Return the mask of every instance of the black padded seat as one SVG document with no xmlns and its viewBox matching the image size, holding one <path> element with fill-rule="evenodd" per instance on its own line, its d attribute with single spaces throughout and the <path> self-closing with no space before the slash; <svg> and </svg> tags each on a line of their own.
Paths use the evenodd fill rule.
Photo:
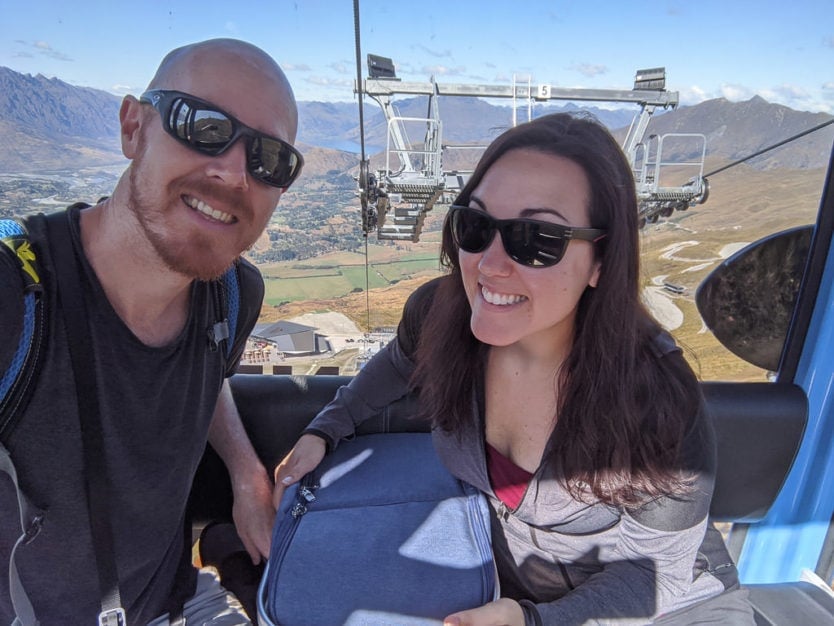
<svg viewBox="0 0 834 626">
<path fill-rule="evenodd" d="M 801 581 L 788 583 L 750 585 L 745 587 L 749 590 L 751 604 L 756 612 L 756 622 L 758 626 L 821 626 L 834 625 L 834 595 L 809 582 Z"/>
<path fill-rule="evenodd" d="M 806 424 L 808 411 L 806 394 L 795 384 L 757 382 L 735 383 L 709 381 L 700 384 L 716 430 L 718 461 L 718 473 L 710 511 L 713 521 L 752 522 L 761 520 L 766 514 L 779 492 L 798 449 Z"/>
</svg>

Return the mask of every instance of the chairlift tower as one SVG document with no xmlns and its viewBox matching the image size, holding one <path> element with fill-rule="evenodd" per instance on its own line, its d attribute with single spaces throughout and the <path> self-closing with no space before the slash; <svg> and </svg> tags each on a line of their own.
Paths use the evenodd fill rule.
<svg viewBox="0 0 834 626">
<path fill-rule="evenodd" d="M 447 149 L 482 149 L 486 146 L 443 146 L 439 96 L 513 99 L 513 125 L 519 101 L 526 104 L 530 118 L 533 103 L 553 100 L 628 103 L 640 106 L 623 143 L 623 149 L 634 171 L 641 225 L 707 200 L 708 190 L 703 174 L 706 140 L 704 135 L 689 133 L 645 136 L 650 118 L 657 108 L 668 109 L 678 106 L 678 93 L 665 90 L 665 67 L 637 71 L 633 90 L 558 88 L 548 84 L 534 84 L 513 81 L 513 85 L 443 84 L 432 79 L 428 82 L 404 82 L 397 78 L 391 59 L 368 54 L 369 77 L 365 79 L 361 91 L 379 104 L 387 123 L 387 135 L 383 166 L 372 174 L 367 163 L 361 164 L 359 186 L 363 197 L 363 230 L 367 233 L 376 229 L 379 240 L 399 240 L 418 242 L 426 214 L 437 204 L 447 203 L 467 182 L 472 171 L 444 170 L 443 157 Z M 428 110 L 425 118 L 399 116 L 393 104 L 394 96 L 428 96 Z M 698 147 L 687 153 L 700 155 L 688 161 L 663 159 L 664 142 L 694 141 Z M 409 137 L 408 129 L 419 128 L 422 135 L 417 142 Z M 354 91 L 361 93 L 357 84 Z"/>
</svg>

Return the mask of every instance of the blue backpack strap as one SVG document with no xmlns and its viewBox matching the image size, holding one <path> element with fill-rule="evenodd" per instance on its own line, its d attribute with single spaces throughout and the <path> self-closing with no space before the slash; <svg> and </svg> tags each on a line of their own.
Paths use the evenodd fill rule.
<svg viewBox="0 0 834 626">
<path fill-rule="evenodd" d="M 38 624 L 31 602 L 23 586 L 18 572 L 16 560 L 18 548 L 32 541 L 39 532 L 44 518 L 43 512 L 33 505 L 20 488 L 15 467 L 10 454 L 4 443 L 21 413 L 36 373 L 36 368 L 43 344 L 43 290 L 34 252 L 24 227 L 14 220 L 2 219 L 0 223 L 0 255 L 6 255 L 15 261 L 14 266 L 18 267 L 22 278 L 23 318 L 22 331 L 12 361 L 0 380 L 0 471 L 8 476 L 16 492 L 21 533 L 11 550 L 8 568 L 10 597 L 16 618 L 13 624 L 17 626 L 34 626 Z"/>
<path fill-rule="evenodd" d="M 240 290 L 238 272 L 238 265 L 236 262 L 232 267 L 228 269 L 222 278 L 225 287 L 227 316 L 229 327 L 229 339 L 227 340 L 226 351 L 227 358 L 231 356 L 232 347 L 235 341 L 237 324 L 240 306 Z"/>
<path fill-rule="evenodd" d="M 36 365 L 42 352 L 45 335 L 43 328 L 45 320 L 42 301 L 43 288 L 35 254 L 25 228 L 15 220 L 1 219 L 0 224 L 0 254 L 9 255 L 20 270 L 22 281 L 22 295 L 24 306 L 22 329 L 17 348 L 8 367 L 0 379 L 0 439 L 13 428 L 13 419 L 28 398 L 28 393 L 36 375 Z"/>
<path fill-rule="evenodd" d="M 211 350 L 217 350 L 222 342 L 225 341 L 225 355 L 227 359 L 231 356 L 231 352 L 236 336 L 236 331 L 240 307 L 240 294 L 238 270 L 238 263 L 231 267 L 219 278 L 209 283 L 212 290 L 217 321 L 208 330 L 208 337 Z"/>
</svg>

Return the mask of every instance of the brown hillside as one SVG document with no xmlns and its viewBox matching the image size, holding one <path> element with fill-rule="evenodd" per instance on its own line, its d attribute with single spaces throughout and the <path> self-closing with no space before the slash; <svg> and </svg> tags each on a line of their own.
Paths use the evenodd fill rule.
<svg viewBox="0 0 834 626">
<path fill-rule="evenodd" d="M 354 321 L 359 328 L 364 329 L 368 328 L 368 299 L 370 303 L 370 328 L 396 326 L 399 321 L 405 300 L 418 286 L 430 279 L 425 277 L 401 281 L 394 285 L 379 289 L 371 289 L 367 301 L 365 292 L 349 294 L 343 297 L 323 300 L 294 302 L 278 306 L 263 305 L 260 321 L 267 322 L 290 319 L 306 313 L 325 311 L 338 311 Z"/>
<path fill-rule="evenodd" d="M 641 232 L 642 262 L 641 267 L 642 285 L 650 289 L 659 277 L 684 288 L 684 295 L 671 296 L 671 301 L 683 314 L 683 323 L 673 331 L 697 373 L 705 379 L 742 380 L 763 380 L 764 372 L 742 361 L 720 346 L 712 334 L 705 329 L 695 304 L 695 294 L 700 283 L 722 261 L 721 251 L 727 247 L 739 247 L 772 233 L 799 225 L 814 222 L 825 170 L 783 170 L 763 172 L 743 164 L 715 176 L 711 182 L 711 196 L 707 203 L 684 212 L 677 212 L 669 219 L 646 228 Z M 371 290 L 367 300 L 364 292 L 350 294 L 341 298 L 296 302 L 278 307 L 264 306 L 262 321 L 289 319 L 305 313 L 332 311 L 343 313 L 361 329 L 397 325 L 406 298 L 428 277 L 404 280 L 389 287 Z"/>
</svg>

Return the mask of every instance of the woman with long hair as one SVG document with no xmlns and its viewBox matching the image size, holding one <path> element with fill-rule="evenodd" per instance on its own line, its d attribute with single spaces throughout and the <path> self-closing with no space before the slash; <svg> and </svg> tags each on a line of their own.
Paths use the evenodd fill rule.
<svg viewBox="0 0 834 626">
<path fill-rule="evenodd" d="M 490 144 L 444 221 L 441 260 L 449 272 L 415 290 L 406 304 L 396 339 L 378 353 L 317 417 L 276 471 L 276 495 L 313 468 L 341 438 L 352 435 L 356 425 L 411 389 L 419 389 L 421 410 L 431 422 L 435 447 L 449 471 L 485 492 L 493 511 L 493 545 L 500 581 L 501 599 L 445 618 L 448 625 L 627 623 L 753 624 L 752 614 L 720 535 L 707 521 L 715 474 L 715 441 L 696 378 L 673 340 L 650 315 L 639 298 L 639 249 L 636 195 L 631 167 L 611 134 L 591 118 L 557 113 L 509 129 Z"/>
</svg>

